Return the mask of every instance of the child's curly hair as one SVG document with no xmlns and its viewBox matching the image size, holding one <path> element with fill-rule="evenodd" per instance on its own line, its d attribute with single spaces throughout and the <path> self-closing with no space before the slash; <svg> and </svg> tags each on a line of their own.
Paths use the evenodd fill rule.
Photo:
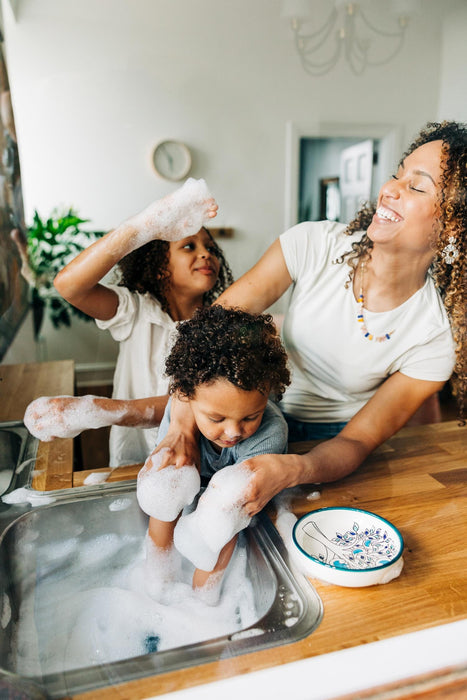
<svg viewBox="0 0 467 700">
<path fill-rule="evenodd" d="M 119 286 L 124 286 L 133 292 L 143 293 L 149 293 L 159 301 L 163 310 L 169 314 L 169 306 L 167 298 L 167 293 L 170 287 L 170 274 L 168 270 L 170 245 L 168 241 L 153 240 L 124 257 L 117 266 L 120 272 Z M 221 249 L 214 240 L 208 229 L 203 227 L 211 239 L 215 250 L 215 254 L 220 263 L 219 275 L 214 286 L 209 291 L 205 293 L 203 301 L 205 305 L 210 305 L 233 281 L 233 275 Z"/>
<path fill-rule="evenodd" d="M 438 140 L 442 140 L 442 166 L 441 185 L 438 203 L 439 207 L 439 214 L 434 223 L 434 258 L 430 271 L 436 286 L 440 292 L 451 323 L 454 340 L 456 344 L 456 361 L 451 381 L 453 392 L 457 399 L 460 421 L 465 425 L 467 414 L 467 125 L 450 121 L 446 121 L 439 123 L 428 123 L 401 158 L 401 162 L 417 148 L 427 143 Z M 351 234 L 358 231 L 365 231 L 361 240 L 352 244 L 351 250 L 335 262 L 343 262 L 345 258 L 350 266 L 349 283 L 360 261 L 370 258 L 373 243 L 367 236 L 366 231 L 376 210 L 376 204 L 365 204 L 347 228 L 346 233 Z M 446 262 L 443 251 L 452 236 L 459 254 L 452 264 Z"/>
<path fill-rule="evenodd" d="M 188 398 L 194 398 L 198 385 L 211 383 L 219 379 L 225 379 L 237 387 L 246 391 L 257 390 L 268 396 L 270 392 L 279 400 L 290 381 L 290 374 L 287 365 L 287 354 L 278 335 L 271 314 L 251 314 L 239 309 L 225 308 L 219 304 L 198 309 L 192 319 L 178 323 L 176 341 L 166 361 L 166 373 L 170 378 L 169 394 L 177 392 Z"/>
</svg>

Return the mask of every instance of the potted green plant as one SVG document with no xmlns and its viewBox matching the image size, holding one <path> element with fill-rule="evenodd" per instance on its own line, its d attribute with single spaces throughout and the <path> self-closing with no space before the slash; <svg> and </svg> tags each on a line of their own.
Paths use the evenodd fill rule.
<svg viewBox="0 0 467 700">
<path fill-rule="evenodd" d="M 83 250 L 103 234 L 99 232 L 84 231 L 81 226 L 90 220 L 81 218 L 70 208 L 62 213 L 55 209 L 45 221 L 35 210 L 32 225 L 27 228 L 27 239 L 21 240 L 20 234 L 15 237 L 23 262 L 23 273 L 30 285 L 34 324 L 34 335 L 38 337 L 45 313 L 48 313 L 54 327 L 70 326 L 72 315 L 90 321 L 90 317 L 71 305 L 58 294 L 53 285 L 54 278 L 59 271 Z"/>
</svg>

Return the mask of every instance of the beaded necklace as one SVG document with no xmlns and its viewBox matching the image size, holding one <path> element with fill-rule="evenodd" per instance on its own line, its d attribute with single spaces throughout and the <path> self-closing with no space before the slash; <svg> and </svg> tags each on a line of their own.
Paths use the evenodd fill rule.
<svg viewBox="0 0 467 700">
<path fill-rule="evenodd" d="M 364 298 L 363 287 L 365 268 L 365 264 L 362 260 L 360 264 L 361 274 L 361 279 L 360 292 L 357 300 L 360 309 L 357 315 L 357 320 L 359 323 L 365 338 L 371 341 L 382 342 L 389 340 L 395 331 L 395 328 L 389 332 L 379 336 L 373 335 L 367 328 L 364 316 Z"/>
</svg>

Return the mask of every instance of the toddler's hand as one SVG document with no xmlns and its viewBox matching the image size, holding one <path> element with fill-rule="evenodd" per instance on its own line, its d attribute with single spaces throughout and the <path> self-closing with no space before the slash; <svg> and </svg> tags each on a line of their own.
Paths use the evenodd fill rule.
<svg viewBox="0 0 467 700">
<path fill-rule="evenodd" d="M 216 216 L 218 207 L 207 187 L 206 183 L 203 179 L 197 180 L 191 178 L 186 181 L 184 185 L 173 193 L 150 205 L 140 213 L 128 220 L 129 224 L 138 230 L 137 237 L 137 243 L 138 247 L 154 239 L 176 241 L 195 234 L 212 218 Z"/>
<path fill-rule="evenodd" d="M 137 499 L 141 509 L 147 514 L 159 520 L 170 522 L 175 520 L 185 505 L 190 504 L 200 489 L 200 474 L 194 465 L 187 465 L 177 468 L 172 464 L 161 468 L 161 452 L 153 452 L 146 461 L 137 478 Z"/>
</svg>

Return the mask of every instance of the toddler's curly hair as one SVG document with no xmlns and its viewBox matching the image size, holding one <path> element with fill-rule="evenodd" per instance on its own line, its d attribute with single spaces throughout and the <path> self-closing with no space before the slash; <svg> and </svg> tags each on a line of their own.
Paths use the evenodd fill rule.
<svg viewBox="0 0 467 700">
<path fill-rule="evenodd" d="M 149 293 L 159 301 L 164 312 L 169 313 L 169 306 L 167 298 L 171 277 L 168 269 L 169 263 L 170 242 L 161 240 L 153 240 L 124 257 L 117 265 L 120 273 L 119 286 L 124 286 L 133 292 Z M 217 257 L 220 263 L 219 275 L 213 287 L 204 294 L 203 304 L 210 305 L 233 281 L 233 276 L 222 250 L 215 241 L 207 228 L 203 227 L 211 239 Z"/>
<path fill-rule="evenodd" d="M 170 378 L 169 394 L 177 392 L 188 398 L 194 398 L 198 386 L 211 383 L 219 379 L 224 379 L 241 389 L 247 391 L 257 390 L 266 395 L 272 394 L 279 400 L 290 382 L 290 375 L 287 365 L 287 355 L 270 314 L 250 314 L 240 309 L 228 308 L 216 304 L 198 309 L 191 319 L 177 324 L 177 337 L 165 365 L 166 373 Z"/>
</svg>

